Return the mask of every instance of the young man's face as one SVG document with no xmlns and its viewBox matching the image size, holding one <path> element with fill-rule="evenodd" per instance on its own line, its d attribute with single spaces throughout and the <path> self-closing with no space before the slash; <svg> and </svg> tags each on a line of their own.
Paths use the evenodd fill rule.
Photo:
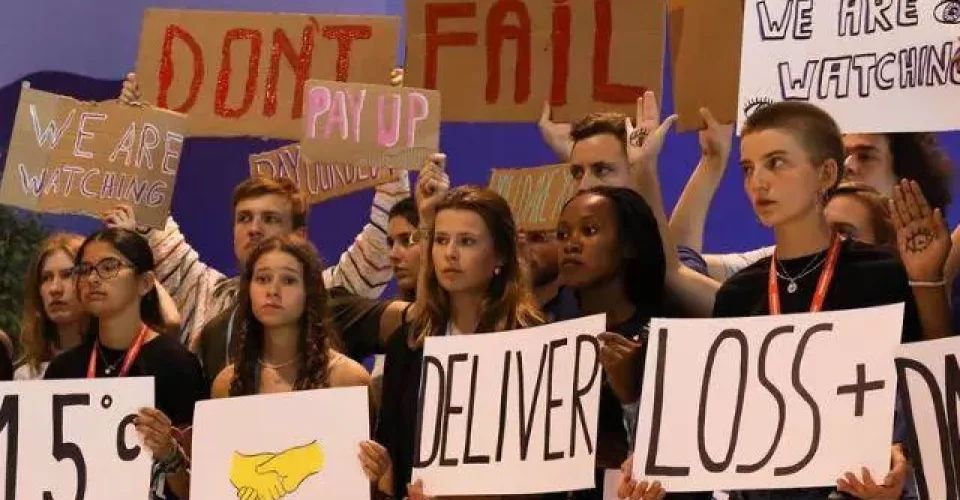
<svg viewBox="0 0 960 500">
<path fill-rule="evenodd" d="M 292 205 L 289 199 L 277 194 L 269 194 L 263 196 L 242 200 L 237 203 L 234 212 L 234 250 L 239 263 L 244 266 L 248 257 L 253 250 L 260 242 L 275 236 L 287 234 L 293 232 L 292 211 Z"/>
<path fill-rule="evenodd" d="M 631 187 L 631 181 L 629 164 L 623 144 L 614 134 L 604 133 L 592 136 L 576 142 L 571 152 L 570 163 L 570 170 L 571 176 L 575 181 L 579 190 L 585 190 L 596 186 Z"/>
</svg>

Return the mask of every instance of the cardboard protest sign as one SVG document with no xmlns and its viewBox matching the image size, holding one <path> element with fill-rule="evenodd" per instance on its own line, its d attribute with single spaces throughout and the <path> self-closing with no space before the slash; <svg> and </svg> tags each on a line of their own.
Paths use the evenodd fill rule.
<svg viewBox="0 0 960 500">
<path fill-rule="evenodd" d="M 556 229 L 563 206 L 575 190 L 575 182 L 570 174 L 567 166 L 563 164 L 529 168 L 505 169 L 492 169 L 489 187 L 507 200 L 519 229 L 532 231 Z"/>
<path fill-rule="evenodd" d="M 431 496 L 498 494 L 523 494 L 575 490 L 593 487 L 600 388 L 602 384 L 597 335 L 605 330 L 605 316 L 600 315 L 533 328 L 503 333 L 430 337 L 425 342 L 419 407 L 418 442 L 414 451 L 413 476 L 423 480 L 425 493 Z"/>
<path fill-rule="evenodd" d="M 896 383 L 893 354 L 900 339 L 904 306 L 900 304 L 867 309 L 821 313 L 704 320 L 655 320 L 651 323 L 633 465 L 634 477 L 660 481 L 669 492 L 763 489 L 833 486 L 842 473 L 868 467 L 874 477 L 884 477 L 889 469 Z"/>
<path fill-rule="evenodd" d="M 957 359 L 960 354 L 960 337 L 902 345 L 898 349 L 896 361 L 905 418 L 909 421 L 905 445 L 911 456 L 911 464 L 914 470 L 920 500 L 931 500 L 957 498 L 960 493 L 960 424 L 957 419 L 957 406 L 960 401 L 960 366 Z"/>
<path fill-rule="evenodd" d="M 370 500 L 370 484 L 364 473 L 358 456 L 360 443 L 368 439 L 369 431 L 368 393 L 366 387 L 354 387 L 305 391 L 204 401 L 197 404 L 193 432 L 192 478 L 189 496 L 211 500 L 234 500 L 238 498 L 333 498 L 349 500 Z"/>
<path fill-rule="evenodd" d="M 283 177 L 289 178 L 297 184 L 306 196 L 308 203 L 314 204 L 345 195 L 399 179 L 399 174 L 393 170 L 347 163 L 308 162 L 300 160 L 300 144 L 291 144 L 274 150 L 250 155 L 249 159 L 251 172 L 251 176 L 264 176 L 276 179 Z"/>
<path fill-rule="evenodd" d="M 737 98 L 739 86 L 739 72 L 743 14 L 743 0 L 670 0 L 669 5 L 669 28 L 672 75 L 675 109 L 679 116 L 677 130 L 682 132 L 700 129 L 705 126 L 699 112 L 700 107 L 707 107 L 720 123 L 734 123 L 737 118 Z"/>
<path fill-rule="evenodd" d="M 149 498 L 152 458 L 149 450 L 144 447 L 133 423 L 139 408 L 154 406 L 154 386 L 152 378 L 129 377 L 125 378 L 15 382 L 0 382 L 0 440 L 7 452 L 0 454 L 0 490 L 5 492 L 4 499 L 38 498 Z"/>
<path fill-rule="evenodd" d="M 579 2 L 550 2 L 539 0 L 521 0 L 510 2 L 495 0 L 407 0 L 407 28 L 406 83 L 412 86 L 441 90 L 445 99 L 443 120 L 460 122 L 499 122 L 536 121 L 546 100 L 552 103 L 557 121 L 573 121 L 592 111 L 616 110 L 634 116 L 636 99 L 648 88 L 660 94 L 663 61 L 665 8 L 661 0 L 599 0 Z"/>
<path fill-rule="evenodd" d="M 40 212 L 89 214 L 97 217 L 105 210 L 122 203 L 133 205 L 139 223 L 158 228 L 162 227 L 169 213 L 186 127 L 186 116 L 147 106 L 131 106 L 112 101 L 97 103 L 80 102 L 74 99 L 24 87 L 21 94 L 0 190 L 0 203 Z"/>
<path fill-rule="evenodd" d="M 399 34 L 399 18 L 383 16 L 345 16 L 152 9 L 146 11 L 141 34 L 137 68 L 143 98 L 160 107 L 190 114 L 189 133 L 196 136 L 255 136 L 298 140 L 303 106 L 303 87 L 308 78 L 387 84 L 394 64 Z"/>
<path fill-rule="evenodd" d="M 746 0 L 739 91 L 739 129 L 752 110 L 769 103 L 784 100 L 803 100 L 817 104 L 833 115 L 844 133 L 874 133 L 954 130 L 960 128 L 960 116 L 947 105 L 960 99 L 960 69 L 952 59 L 958 46 L 956 26 L 960 21 L 960 5 L 954 0 L 820 0 Z"/>
<path fill-rule="evenodd" d="M 367 168 L 419 170 L 439 147 L 440 115 L 440 94 L 436 91 L 412 88 L 312 80 L 307 82 L 301 148 L 301 156 L 304 161 L 346 163 Z"/>
</svg>

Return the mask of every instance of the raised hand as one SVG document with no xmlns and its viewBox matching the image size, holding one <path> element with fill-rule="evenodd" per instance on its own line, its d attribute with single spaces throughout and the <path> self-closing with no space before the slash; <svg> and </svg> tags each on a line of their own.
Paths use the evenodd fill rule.
<svg viewBox="0 0 960 500">
<path fill-rule="evenodd" d="M 415 194 L 421 225 L 432 226 L 433 218 L 437 204 L 449 192 L 450 180 L 446 172 L 446 155 L 438 153 L 431 156 L 424 168 L 419 173 Z"/>
<path fill-rule="evenodd" d="M 435 500 L 435 497 L 427 496 L 423 491 L 423 484 L 422 480 L 417 479 L 413 484 L 408 485 L 408 500 Z"/>
<path fill-rule="evenodd" d="M 567 123 L 559 123 L 552 121 L 552 108 L 549 102 L 545 102 L 543 108 L 541 116 L 538 122 L 538 127 L 544 140 L 562 162 L 568 161 L 570 157 L 573 145 L 573 141 L 570 137 L 571 129 L 571 124 Z"/>
<path fill-rule="evenodd" d="M 724 167 L 729 157 L 732 145 L 733 131 L 733 124 L 721 124 L 712 115 L 708 108 L 700 108 L 700 113 L 706 125 L 704 130 L 699 131 L 699 139 L 702 156 L 721 159 Z"/>
<path fill-rule="evenodd" d="M 276 473 L 261 473 L 256 469 L 277 455 L 270 453 L 264 453 L 252 455 L 246 455 L 234 452 L 231 462 L 230 477 L 231 484 L 237 489 L 237 496 L 239 500 L 278 500 L 286 494 L 280 475 Z"/>
<path fill-rule="evenodd" d="M 370 440 L 360 443 L 360 451 L 359 458 L 364 471 L 370 481 L 375 484 L 380 491 L 389 495 L 393 495 L 393 479 L 392 462 L 386 449 L 378 443 Z"/>
<path fill-rule="evenodd" d="M 945 264 L 952 245 L 950 237 L 942 212 L 938 209 L 931 209 L 917 183 L 913 181 L 902 180 L 894 190 L 894 196 L 890 203 L 890 208 L 897 236 L 899 254 L 910 279 L 917 281 L 939 282 L 943 280 Z"/>
<path fill-rule="evenodd" d="M 636 118 L 633 123 L 628 119 L 626 124 L 628 143 L 627 150 L 629 163 L 634 166 L 647 166 L 656 162 L 665 140 L 667 133 L 679 116 L 674 114 L 661 122 L 659 106 L 655 95 L 652 91 L 648 91 L 637 100 L 636 113 Z"/>
<path fill-rule="evenodd" d="M 137 229 L 137 222 L 135 213 L 133 207 L 128 204 L 120 204 L 102 213 L 102 218 L 105 224 L 109 228 L 120 228 L 133 231 Z"/>
<path fill-rule="evenodd" d="M 265 474 L 276 473 L 280 477 L 283 487 L 283 492 L 292 493 L 309 477 L 320 472 L 324 463 L 324 457 L 322 449 L 318 442 L 314 441 L 308 444 L 289 449 L 278 454 L 254 468 L 258 474 Z"/>
<path fill-rule="evenodd" d="M 663 500 L 666 493 L 658 481 L 652 483 L 645 481 L 638 482 L 632 479 L 633 459 L 633 455 L 630 455 L 621 467 L 621 477 L 618 486 L 617 495 L 619 499 L 642 500 Z"/>
<path fill-rule="evenodd" d="M 900 445 L 894 444 L 891 449 L 891 470 L 885 477 L 882 483 L 875 482 L 868 469 L 862 467 L 862 482 L 853 472 L 847 472 L 844 477 L 837 480 L 838 491 L 853 495 L 860 499 L 867 500 L 879 500 L 884 499 L 895 500 L 900 499 L 909 467 Z"/>
<path fill-rule="evenodd" d="M 403 68 L 392 68 L 390 76 L 391 82 L 391 86 L 396 87 L 401 87 L 404 85 L 404 81 L 405 73 Z"/>
<path fill-rule="evenodd" d="M 136 73 L 131 72 L 127 74 L 122 86 L 121 94 L 119 98 L 120 102 L 130 105 L 140 105 L 142 102 L 142 98 Z"/>
</svg>

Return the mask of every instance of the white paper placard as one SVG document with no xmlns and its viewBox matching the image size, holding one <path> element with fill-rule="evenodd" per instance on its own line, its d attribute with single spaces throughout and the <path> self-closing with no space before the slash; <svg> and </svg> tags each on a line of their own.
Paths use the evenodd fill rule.
<svg viewBox="0 0 960 500">
<path fill-rule="evenodd" d="M 905 416 L 910 423 L 906 439 L 907 448 L 911 453 L 911 463 L 914 468 L 920 500 L 932 500 L 958 497 L 960 490 L 959 478 L 954 477 L 954 463 L 960 459 L 960 427 L 955 417 L 951 420 L 950 415 L 957 415 L 960 393 L 960 366 L 957 359 L 960 354 L 960 337 L 901 345 L 898 351 L 896 361 Z"/>
<path fill-rule="evenodd" d="M 198 403 L 194 420 L 191 497 L 207 500 L 235 500 L 243 488 L 250 488 L 262 499 L 278 492 L 286 499 L 336 498 L 346 500 L 370 500 L 370 484 L 363 471 L 358 457 L 361 443 L 369 438 L 368 390 L 364 387 L 353 387 L 316 390 L 212 400 Z"/>
<path fill-rule="evenodd" d="M 668 491 L 706 491 L 831 486 L 845 471 L 858 471 L 866 465 L 876 477 L 884 477 L 889 467 L 896 383 L 893 355 L 902 333 L 903 304 L 857 310 L 760 317 L 696 320 L 654 320 L 651 324 L 634 460 L 634 477 L 660 480 Z"/>
<path fill-rule="evenodd" d="M 0 494 L 6 500 L 44 498 L 44 492 L 49 492 L 57 499 L 88 498 L 149 498 L 152 459 L 150 451 L 142 445 L 133 421 L 140 408 L 154 406 L 154 385 L 152 377 L 137 378 L 61 380 L 0 383 L 0 459 L 5 472 L 0 480 Z"/>
<path fill-rule="evenodd" d="M 415 452 L 413 478 L 423 480 L 425 493 L 432 496 L 443 495 L 526 494 L 593 488 L 600 389 L 603 375 L 599 363 L 599 342 L 595 336 L 605 331 L 605 315 L 589 317 L 512 332 L 427 338 L 424 350 L 424 369 L 421 383 L 419 449 Z"/>
<path fill-rule="evenodd" d="M 960 68 L 951 62 L 957 47 L 960 4 L 953 0 L 775 0 L 745 0 L 738 111 L 738 131 L 742 128 L 746 116 L 765 103 L 787 100 L 808 100 L 824 108 L 835 118 L 844 133 L 868 133 L 954 130 L 960 128 L 960 116 L 948 104 L 960 101 Z"/>
</svg>

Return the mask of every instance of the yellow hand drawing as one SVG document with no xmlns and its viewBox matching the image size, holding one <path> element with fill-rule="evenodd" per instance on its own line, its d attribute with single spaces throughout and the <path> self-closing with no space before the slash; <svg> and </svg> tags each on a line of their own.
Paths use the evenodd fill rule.
<svg viewBox="0 0 960 500">
<path fill-rule="evenodd" d="M 320 472 L 324 464 L 323 448 L 315 441 L 305 445 L 299 446 L 277 453 L 264 453 L 253 455 L 234 453 L 231 466 L 231 483 L 237 490 L 238 500 L 277 500 L 297 490 L 307 478 Z"/>
</svg>

